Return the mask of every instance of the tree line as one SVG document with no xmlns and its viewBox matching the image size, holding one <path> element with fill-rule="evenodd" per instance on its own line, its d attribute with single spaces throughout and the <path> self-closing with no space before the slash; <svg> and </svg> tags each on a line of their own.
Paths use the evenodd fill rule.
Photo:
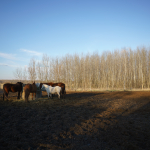
<svg viewBox="0 0 150 150">
<path fill-rule="evenodd" d="M 32 58 L 29 63 L 28 67 L 22 68 L 17 68 L 14 74 L 17 79 L 21 79 L 26 80 L 28 79 L 32 81 L 37 80 L 40 82 L 61 82 L 65 83 L 68 89 L 79 89 L 77 88 L 86 89 L 91 89 L 95 88 L 102 89 L 116 89 L 120 88 L 124 89 L 142 88 L 141 89 L 145 88 L 149 88 L 150 84 L 150 49 L 143 47 L 135 50 L 128 49 L 116 50 L 112 52 L 107 51 L 102 53 L 101 55 L 96 52 L 92 54 L 87 54 L 77 55 L 79 54 L 70 55 L 68 54 L 61 58 L 57 58 L 48 57 L 47 55 L 43 55 L 42 60 L 38 61 Z"/>
</svg>

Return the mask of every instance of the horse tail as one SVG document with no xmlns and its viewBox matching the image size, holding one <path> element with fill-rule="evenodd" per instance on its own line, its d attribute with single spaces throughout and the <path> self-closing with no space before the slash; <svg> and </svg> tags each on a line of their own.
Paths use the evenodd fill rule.
<svg viewBox="0 0 150 150">
<path fill-rule="evenodd" d="M 7 92 L 6 94 L 4 90 L 3 95 L 3 100 L 4 102 L 4 98 L 5 96 L 8 101 L 9 99 L 8 100 L 8 95 Z"/>
<path fill-rule="evenodd" d="M 66 92 L 65 88 L 65 84 L 64 83 L 63 90 L 63 98 L 65 98 Z"/>
</svg>

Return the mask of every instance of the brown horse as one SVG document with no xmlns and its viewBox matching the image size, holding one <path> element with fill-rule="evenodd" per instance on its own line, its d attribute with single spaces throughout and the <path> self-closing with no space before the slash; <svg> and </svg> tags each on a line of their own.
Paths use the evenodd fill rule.
<svg viewBox="0 0 150 150">
<path fill-rule="evenodd" d="M 28 99 L 28 98 L 30 94 L 31 92 L 32 94 L 32 101 L 33 99 L 33 93 L 35 93 L 35 98 L 36 100 L 36 96 L 37 86 L 35 85 L 35 81 L 33 84 L 26 84 L 24 88 L 25 94 L 25 102 L 29 102 Z"/>
<path fill-rule="evenodd" d="M 42 84 L 50 85 L 49 86 L 51 85 L 53 87 L 58 86 L 62 88 L 62 98 L 65 98 L 66 92 L 65 88 L 65 84 L 61 82 L 56 83 L 51 82 L 47 83 L 40 83 L 40 90 L 42 86 Z"/>
<path fill-rule="evenodd" d="M 50 86 L 51 84 L 51 86 L 55 83 L 51 82 L 48 82 L 50 83 L 40 83 L 40 90 L 43 84 L 45 84 Z"/>
<path fill-rule="evenodd" d="M 23 83 L 21 82 L 16 82 L 18 83 L 14 84 L 7 83 L 3 85 L 3 100 L 4 102 L 4 97 L 6 97 L 8 101 L 8 97 L 9 92 L 18 92 L 17 100 L 18 99 L 20 99 L 20 92 L 22 95 Z"/>
</svg>

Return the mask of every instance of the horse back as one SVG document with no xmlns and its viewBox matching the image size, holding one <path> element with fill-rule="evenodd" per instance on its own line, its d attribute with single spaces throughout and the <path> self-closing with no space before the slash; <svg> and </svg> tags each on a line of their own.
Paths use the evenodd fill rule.
<svg viewBox="0 0 150 150">
<path fill-rule="evenodd" d="M 53 85 L 54 86 L 52 87 L 57 86 L 61 87 L 62 93 L 63 95 L 65 91 L 65 84 L 61 82 L 58 83 L 54 83 Z"/>
<path fill-rule="evenodd" d="M 3 91 L 7 93 L 11 90 L 11 84 L 7 83 L 3 85 Z"/>
<path fill-rule="evenodd" d="M 36 92 L 37 88 L 36 85 L 28 84 L 26 84 L 24 88 L 24 91 L 28 91 L 28 92 L 32 93 Z"/>
<path fill-rule="evenodd" d="M 53 87 L 57 86 L 61 87 L 62 93 L 63 94 L 65 94 L 65 84 L 61 82 L 56 83 L 51 82 L 47 83 L 40 83 L 40 90 L 43 84 L 45 84 Z"/>
<path fill-rule="evenodd" d="M 3 89 L 6 93 L 11 92 L 17 92 L 22 90 L 23 89 L 19 90 L 21 89 L 17 86 L 19 85 L 7 83 L 3 85 Z"/>
<path fill-rule="evenodd" d="M 50 83 L 40 83 L 40 89 L 41 89 L 43 84 L 45 84 L 51 86 L 55 83 L 51 82 L 48 82 Z"/>
<path fill-rule="evenodd" d="M 32 89 L 31 84 L 26 84 L 24 87 L 24 91 L 27 92 L 27 91 L 31 91 L 31 87 Z"/>
</svg>

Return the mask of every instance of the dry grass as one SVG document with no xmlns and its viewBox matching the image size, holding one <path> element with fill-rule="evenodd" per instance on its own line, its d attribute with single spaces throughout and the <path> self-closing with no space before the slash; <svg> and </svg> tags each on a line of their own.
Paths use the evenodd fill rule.
<svg viewBox="0 0 150 150">
<path fill-rule="evenodd" d="M 43 92 L 44 97 L 34 101 L 30 101 L 30 103 L 26 103 L 22 100 L 16 100 L 16 94 L 11 93 L 9 96 L 11 100 L 2 102 L 2 92 L 0 95 L 0 149 L 18 149 L 23 150 L 28 149 L 32 150 L 36 149 L 40 150 L 45 149 L 70 149 L 74 150 L 76 149 L 80 150 L 103 149 L 123 150 L 132 149 L 130 150 L 137 149 L 149 149 L 150 145 L 150 92 L 144 91 L 133 91 L 135 92 L 127 91 L 111 92 L 107 91 L 103 92 L 71 92 L 70 90 L 64 100 L 59 100 L 56 96 L 52 99 L 48 99 L 45 92 Z"/>
</svg>

